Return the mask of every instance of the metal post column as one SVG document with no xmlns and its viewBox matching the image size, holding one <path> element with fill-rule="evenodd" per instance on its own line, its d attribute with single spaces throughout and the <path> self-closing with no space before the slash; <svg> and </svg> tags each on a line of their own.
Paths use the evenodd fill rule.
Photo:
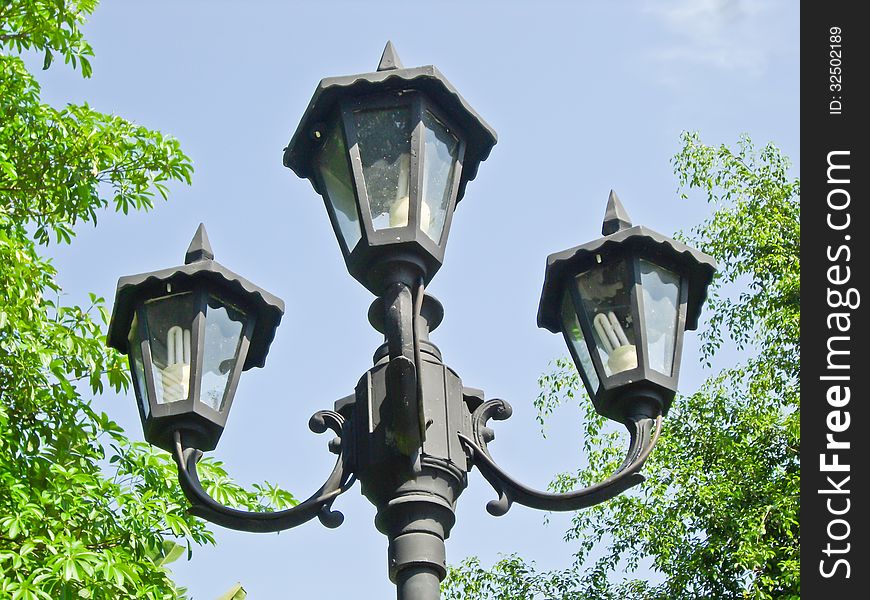
<svg viewBox="0 0 870 600">
<path fill-rule="evenodd" d="M 439 600 L 440 583 L 446 575 L 445 542 L 455 521 L 454 504 L 467 484 L 468 460 L 458 434 L 470 431 L 470 413 L 465 404 L 462 384 L 458 376 L 442 363 L 440 351 L 428 339 L 429 331 L 439 324 L 444 311 L 432 296 L 425 296 L 417 324 L 421 361 L 409 364 L 407 344 L 413 315 L 409 315 L 410 298 L 406 289 L 396 286 L 375 303 L 369 313 L 373 327 L 385 334 L 385 343 L 375 352 L 374 365 L 357 384 L 353 414 L 356 432 L 356 471 L 364 495 L 377 507 L 376 528 L 389 538 L 388 565 L 390 579 L 396 584 L 398 600 Z"/>
</svg>

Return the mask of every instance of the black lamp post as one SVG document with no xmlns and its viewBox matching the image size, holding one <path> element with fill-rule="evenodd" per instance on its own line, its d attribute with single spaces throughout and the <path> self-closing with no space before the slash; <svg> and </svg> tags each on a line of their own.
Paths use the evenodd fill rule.
<svg viewBox="0 0 870 600">
<path fill-rule="evenodd" d="M 325 484 L 300 505 L 274 513 L 251 513 L 222 506 L 204 492 L 195 470 L 203 450 L 213 450 L 223 429 L 241 371 L 263 364 L 284 303 L 216 263 L 201 225 L 188 251 L 184 266 L 120 279 L 108 340 L 109 345 L 128 355 L 147 441 L 175 453 L 181 485 L 195 514 L 232 529 L 260 532 L 283 530 L 317 517 L 330 528 L 339 525 L 344 517 L 330 507 L 358 478 L 363 493 L 377 508 L 376 527 L 389 538 L 388 569 L 400 600 L 437 600 L 446 569 L 444 542 L 455 522 L 454 507 L 475 465 L 499 494 L 486 508 L 494 515 L 504 514 L 514 502 L 545 510 L 572 511 L 607 500 L 643 480 L 639 471 L 653 447 L 675 392 L 684 330 L 694 329 L 716 266 L 710 257 L 644 227 L 633 227 L 618 199 L 611 193 L 600 240 L 549 256 L 538 318 L 539 326 L 563 334 L 598 413 L 625 424 L 631 435 L 626 459 L 616 473 L 596 485 L 562 495 L 536 491 L 514 480 L 495 463 L 486 445 L 495 437 L 487 421 L 508 419 L 512 410 L 505 400 L 484 400 L 483 391 L 465 387 L 428 336 L 443 319 L 443 306 L 423 290 L 441 266 L 454 208 L 497 140 L 494 132 L 433 66 L 404 70 L 389 42 L 375 73 L 322 80 L 284 154 L 284 164 L 311 182 L 324 201 L 351 275 L 377 296 L 369 311 L 369 320 L 385 339 L 353 393 L 313 416 L 308 425 L 318 434 L 331 429 L 337 436 L 328 447 L 339 457 Z"/>
</svg>

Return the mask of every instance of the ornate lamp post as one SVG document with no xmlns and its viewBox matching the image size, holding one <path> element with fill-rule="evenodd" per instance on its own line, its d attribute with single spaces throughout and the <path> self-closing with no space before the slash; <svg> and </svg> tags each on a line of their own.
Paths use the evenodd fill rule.
<svg viewBox="0 0 870 600">
<path fill-rule="evenodd" d="M 484 392 L 465 386 L 428 337 L 444 318 L 441 304 L 423 290 L 441 266 L 455 205 L 496 142 L 496 135 L 434 66 L 404 69 L 389 42 L 376 72 L 322 80 L 284 154 L 284 164 L 311 183 L 324 201 L 350 274 L 377 296 L 369 310 L 369 321 L 385 338 L 352 394 L 310 418 L 309 427 L 320 434 L 330 428 L 337 436 L 328 447 L 339 457 L 325 484 L 306 500 L 289 510 L 256 514 L 225 507 L 207 495 L 195 470 L 202 452 L 216 448 L 242 370 L 262 365 L 283 311 L 282 301 L 217 264 L 201 225 L 180 267 L 120 279 L 108 339 L 109 345 L 128 355 L 147 441 L 175 453 L 181 486 L 195 514 L 228 528 L 258 532 L 281 531 L 317 517 L 328 527 L 338 526 L 344 518 L 331 508 L 336 498 L 359 480 L 364 495 L 377 507 L 376 527 L 389 538 L 388 569 L 400 600 L 436 600 L 446 571 L 445 542 L 455 521 L 454 507 L 475 465 L 499 495 L 486 509 L 501 516 L 515 503 L 546 510 L 571 511 L 602 502 L 644 480 L 638 472 L 651 451 L 675 393 L 684 331 L 694 329 L 716 266 L 710 257 L 643 227 L 633 227 L 615 193 L 609 198 L 601 239 L 548 257 L 538 325 L 563 334 L 597 412 L 626 425 L 631 437 L 625 462 L 612 476 L 594 486 L 561 495 L 534 490 L 514 480 L 497 465 L 486 446 L 495 437 L 487 421 L 508 419 L 512 410 L 505 400 L 484 400 Z"/>
</svg>

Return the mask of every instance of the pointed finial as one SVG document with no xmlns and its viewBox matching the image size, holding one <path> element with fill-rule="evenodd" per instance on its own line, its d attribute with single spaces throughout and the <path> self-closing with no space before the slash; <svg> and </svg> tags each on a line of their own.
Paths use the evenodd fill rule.
<svg viewBox="0 0 870 600">
<path fill-rule="evenodd" d="M 187 251 L 185 257 L 185 264 L 189 264 L 197 261 L 214 259 L 214 255 L 204 224 L 200 223 Z"/>
<path fill-rule="evenodd" d="M 616 193 L 611 189 L 608 201 L 602 228 L 602 235 L 610 235 L 619 231 L 630 228 L 632 224 L 630 217 L 625 209 Z"/>
<path fill-rule="evenodd" d="M 376 71 L 394 70 L 404 68 L 391 41 L 388 41 L 386 45 Z"/>
</svg>

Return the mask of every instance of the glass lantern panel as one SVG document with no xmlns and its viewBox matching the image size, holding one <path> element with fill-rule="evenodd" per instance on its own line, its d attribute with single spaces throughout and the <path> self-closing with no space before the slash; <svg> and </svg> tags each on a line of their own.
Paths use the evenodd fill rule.
<svg viewBox="0 0 870 600">
<path fill-rule="evenodd" d="M 203 371 L 200 397 L 200 401 L 219 412 L 224 408 L 226 392 L 237 362 L 242 334 L 247 317 L 244 312 L 216 297 L 210 295 L 206 315 L 204 350 L 202 367 Z"/>
<path fill-rule="evenodd" d="M 643 306 L 644 324 L 647 334 L 647 346 L 650 368 L 668 376 L 672 374 L 677 333 L 680 284 L 680 277 L 671 271 L 644 260 L 639 260 L 643 295 Z"/>
<path fill-rule="evenodd" d="M 191 384 L 191 332 L 197 311 L 192 293 L 183 293 L 151 300 L 145 302 L 145 311 L 152 363 L 155 393 L 157 397 L 153 400 L 158 404 L 166 404 L 186 400 L 189 396 Z"/>
<path fill-rule="evenodd" d="M 427 110 L 423 114 L 424 135 L 423 182 L 420 227 L 434 242 L 439 243 L 442 234 L 453 188 L 453 178 L 459 145 L 456 137 Z"/>
<path fill-rule="evenodd" d="M 595 346 L 602 363 L 605 377 L 638 367 L 638 361 L 632 313 L 628 271 L 625 261 L 620 260 L 600 265 L 576 277 L 579 293 L 583 303 L 583 309 L 592 327 Z"/>
<path fill-rule="evenodd" d="M 409 196 L 411 132 L 411 111 L 409 107 L 376 108 L 354 112 L 360 156 L 374 230 L 405 226 L 408 224 L 410 203 Z"/>
<path fill-rule="evenodd" d="M 566 290 L 563 298 L 561 311 L 562 327 L 565 337 L 569 344 L 575 360 L 580 362 L 576 366 L 586 377 L 589 383 L 588 393 L 593 396 L 597 393 L 600 381 L 594 367 L 592 359 L 578 319 L 577 313 L 572 299 L 570 290 Z"/>
<path fill-rule="evenodd" d="M 325 186 L 327 198 L 334 211 L 336 223 L 349 252 L 352 251 L 361 238 L 361 230 L 356 205 L 356 201 L 348 159 L 345 140 L 340 126 L 337 122 L 330 126 L 325 141 L 316 162 L 320 174 Z"/>
<path fill-rule="evenodd" d="M 134 315 L 131 326 L 128 338 L 129 358 L 134 381 L 135 388 L 140 403 L 143 407 L 145 417 L 148 417 L 150 413 L 150 405 L 148 399 L 147 385 L 145 375 L 145 371 L 138 328 L 138 317 Z"/>
</svg>

